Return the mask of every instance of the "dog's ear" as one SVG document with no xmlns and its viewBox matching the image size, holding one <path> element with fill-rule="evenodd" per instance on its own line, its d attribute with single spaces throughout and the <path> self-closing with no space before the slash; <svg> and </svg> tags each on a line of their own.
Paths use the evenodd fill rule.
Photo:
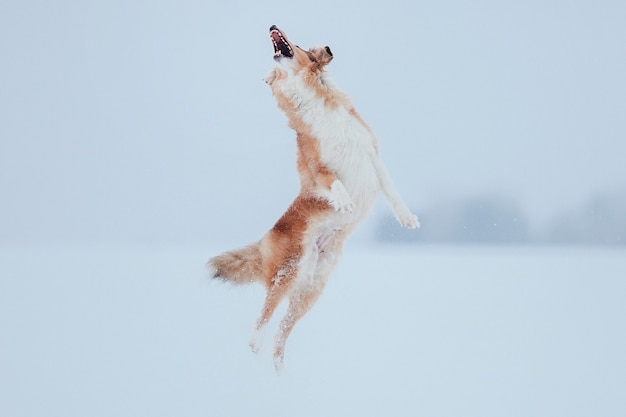
<svg viewBox="0 0 626 417">
<path fill-rule="evenodd" d="M 310 59 L 317 67 L 321 69 L 329 63 L 333 59 L 333 55 L 329 47 L 325 46 L 326 47 L 318 47 L 310 49 L 308 53 Z"/>
<path fill-rule="evenodd" d="M 324 66 L 331 62 L 333 58 L 333 55 L 329 46 L 326 46 L 322 48 L 319 48 L 320 52 L 320 55 L 319 60 L 320 64 Z"/>
</svg>

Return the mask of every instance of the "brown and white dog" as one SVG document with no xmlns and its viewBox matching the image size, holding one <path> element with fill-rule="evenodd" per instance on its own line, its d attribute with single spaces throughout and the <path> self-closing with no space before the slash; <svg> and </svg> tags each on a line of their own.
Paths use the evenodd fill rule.
<svg viewBox="0 0 626 417">
<path fill-rule="evenodd" d="M 294 326 L 317 301 L 340 255 L 345 239 L 369 213 L 379 192 L 383 193 L 390 204 L 398 221 L 405 227 L 416 228 L 420 224 L 398 194 L 379 156 L 377 139 L 372 131 L 355 110 L 348 97 L 334 86 L 324 69 L 334 56 L 328 46 L 305 50 L 293 44 L 275 25 L 270 30 L 276 66 L 264 80 L 271 88 L 279 108 L 286 114 L 289 124 L 297 133 L 297 166 L 301 184 L 300 193 L 276 224 L 257 242 L 240 249 L 224 253 L 211 259 L 208 264 L 211 276 L 236 284 L 259 282 L 267 288 L 266 299 L 250 345 L 253 351 L 259 352 L 259 335 L 284 297 L 289 299 L 288 309 L 280 324 L 275 340 L 274 355 L 277 372 L 282 369 L 286 341 Z"/>
</svg>

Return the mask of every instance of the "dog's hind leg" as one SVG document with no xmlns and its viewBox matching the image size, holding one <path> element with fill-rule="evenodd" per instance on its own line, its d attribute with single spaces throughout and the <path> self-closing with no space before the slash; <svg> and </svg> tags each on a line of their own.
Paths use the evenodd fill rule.
<svg viewBox="0 0 626 417">
<path fill-rule="evenodd" d="M 303 291 L 298 291 L 290 296 L 288 310 L 280 323 L 278 332 L 276 335 L 274 351 L 274 362 L 277 373 L 280 374 L 284 366 L 284 354 L 286 342 L 296 323 L 311 309 L 318 299 L 323 290 L 325 282 L 321 282 Z"/>
<path fill-rule="evenodd" d="M 280 323 L 278 332 L 275 339 L 274 356 L 274 361 L 277 372 L 280 373 L 284 365 L 284 355 L 286 342 L 295 325 L 314 305 L 318 300 L 339 258 L 343 243 L 348 233 L 340 230 L 328 235 L 321 236 L 317 241 L 315 248 L 315 261 L 307 271 L 310 275 L 308 277 L 302 276 L 297 277 L 298 285 L 290 294 L 288 310 Z"/>
<path fill-rule="evenodd" d="M 314 279 L 318 261 L 319 250 L 315 238 L 310 237 L 311 241 L 303 246 L 307 248 L 305 251 L 298 264 L 297 274 L 294 278 L 293 287 L 289 295 L 289 303 L 287 311 L 280 323 L 275 339 L 274 360 L 277 373 L 281 372 L 283 367 L 284 349 L 286 341 L 294 326 L 306 313 L 310 309 L 317 299 L 323 288 L 323 284 L 318 290 L 319 285 Z"/>
<path fill-rule="evenodd" d="M 252 336 L 250 340 L 249 344 L 253 352 L 256 353 L 260 352 L 262 339 L 263 331 L 278 306 L 292 286 L 296 270 L 289 270 L 287 271 L 279 271 L 274 280 L 274 282 L 271 287 L 267 290 L 266 296 L 260 317 L 258 319 Z"/>
</svg>

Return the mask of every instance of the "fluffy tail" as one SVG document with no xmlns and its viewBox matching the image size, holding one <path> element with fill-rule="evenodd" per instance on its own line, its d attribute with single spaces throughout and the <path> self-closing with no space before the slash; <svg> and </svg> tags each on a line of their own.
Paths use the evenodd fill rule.
<svg viewBox="0 0 626 417">
<path fill-rule="evenodd" d="M 260 242 L 257 242 L 240 249 L 229 251 L 212 258 L 208 263 L 209 272 L 212 278 L 219 278 L 225 281 L 235 284 L 246 284 L 258 281 L 262 279 L 263 269 L 263 261 L 260 249 Z"/>
</svg>

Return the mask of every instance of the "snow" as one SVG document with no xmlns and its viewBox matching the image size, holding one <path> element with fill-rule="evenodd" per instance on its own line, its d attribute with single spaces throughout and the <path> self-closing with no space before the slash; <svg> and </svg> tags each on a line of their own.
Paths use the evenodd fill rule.
<svg viewBox="0 0 626 417">
<path fill-rule="evenodd" d="M 264 297 L 259 286 L 233 287 L 205 279 L 204 263 L 223 248 L 179 246 L 0 247 L 0 415 L 17 416 L 241 416 L 422 415 L 435 416 L 626 415 L 626 320 L 626 251 L 622 248 L 387 245 L 353 246 L 349 244 L 319 303 L 296 327 L 287 345 L 285 371 L 280 377 L 274 373 L 269 335 L 275 331 L 278 319 L 271 323 L 263 350 L 255 356 L 247 344 Z"/>
</svg>

